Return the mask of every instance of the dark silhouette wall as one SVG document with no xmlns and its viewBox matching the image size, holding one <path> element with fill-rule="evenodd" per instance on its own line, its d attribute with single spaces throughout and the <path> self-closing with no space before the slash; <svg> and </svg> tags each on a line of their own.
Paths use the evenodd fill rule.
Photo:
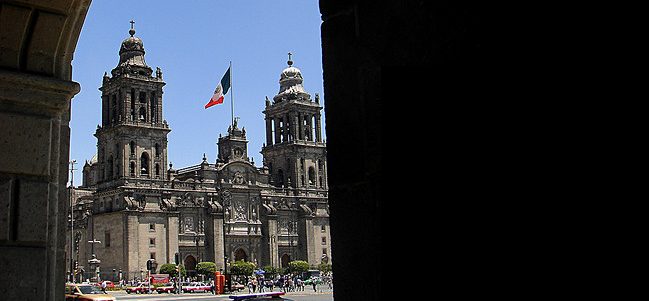
<svg viewBox="0 0 649 301">
<path fill-rule="evenodd" d="M 335 300 L 380 300 L 382 294 L 399 292 L 399 286 L 407 285 L 402 278 L 383 281 L 382 268 L 417 259 L 428 254 L 411 254 L 419 257 L 409 257 L 402 246 L 383 242 L 383 231 L 387 231 L 385 236 L 392 236 L 397 229 L 392 228 L 398 219 L 407 220 L 409 215 L 395 214 L 395 208 L 406 207 L 408 212 L 425 205 L 413 198 L 408 201 L 412 206 L 390 204 L 389 221 L 382 218 L 382 202 L 389 197 L 396 202 L 413 195 L 407 195 L 407 188 L 398 185 L 418 184 L 409 181 L 412 168 L 401 169 L 393 167 L 389 172 L 383 172 L 382 138 L 390 138 L 390 163 L 398 163 L 393 159 L 417 157 L 419 143 L 407 143 L 404 137 L 413 138 L 408 132 L 426 133 L 418 130 L 418 122 L 430 127 L 430 117 L 424 120 L 412 119 L 411 115 L 421 116 L 418 110 L 430 111 L 430 104 L 446 101 L 448 94 L 439 92 L 460 88 L 468 83 L 462 80 L 466 71 L 475 69 L 483 63 L 481 42 L 476 8 L 449 4 L 453 1 L 350 1 L 320 0 L 324 87 L 326 100 L 327 140 L 330 192 L 329 196 Z M 383 109 L 382 98 L 390 99 L 389 108 Z M 388 122 L 383 122 L 383 112 L 387 112 Z M 386 245 L 390 245 L 390 254 L 385 254 Z"/>
</svg>

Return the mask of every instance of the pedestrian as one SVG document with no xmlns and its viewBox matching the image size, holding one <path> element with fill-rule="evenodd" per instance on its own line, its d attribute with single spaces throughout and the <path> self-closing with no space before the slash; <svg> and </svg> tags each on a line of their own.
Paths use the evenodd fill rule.
<svg viewBox="0 0 649 301">
<path fill-rule="evenodd" d="M 311 282 L 314 292 L 317 292 L 316 286 L 316 282 L 314 278 L 313 277 L 309 278 L 311 279 Z"/>
<path fill-rule="evenodd" d="M 298 291 L 304 291 L 304 285 L 303 281 L 299 278 L 297 278 L 297 283 Z"/>
<path fill-rule="evenodd" d="M 102 291 L 103 291 L 105 295 L 106 293 L 106 281 L 103 281 L 101 284 Z"/>
<path fill-rule="evenodd" d="M 215 294 L 215 283 L 213 279 L 211 280 L 210 281 L 210 290 L 212 294 Z"/>
<path fill-rule="evenodd" d="M 258 283 L 259 289 L 258 291 L 261 292 L 259 293 L 265 292 L 264 282 L 263 277 L 261 279 L 260 277 Z"/>
</svg>

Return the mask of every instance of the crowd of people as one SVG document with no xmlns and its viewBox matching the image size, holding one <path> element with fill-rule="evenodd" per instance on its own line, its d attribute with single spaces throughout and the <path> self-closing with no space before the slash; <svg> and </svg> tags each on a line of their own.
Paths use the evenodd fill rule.
<svg viewBox="0 0 649 301">
<path fill-rule="evenodd" d="M 248 293 L 253 293 L 257 292 L 262 293 L 268 291 L 273 291 L 277 288 L 284 293 L 305 291 L 305 287 L 308 286 L 315 292 L 332 289 L 332 275 L 328 273 L 321 276 L 313 276 L 303 280 L 301 276 L 293 274 L 281 275 L 275 275 L 268 278 L 263 274 L 257 274 L 248 277 L 242 276 L 238 277 L 237 280 L 248 288 Z"/>
</svg>

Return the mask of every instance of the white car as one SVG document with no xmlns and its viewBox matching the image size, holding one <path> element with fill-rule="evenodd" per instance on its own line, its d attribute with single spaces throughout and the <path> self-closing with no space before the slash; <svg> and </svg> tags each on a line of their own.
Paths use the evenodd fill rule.
<svg viewBox="0 0 649 301">
<path fill-rule="evenodd" d="M 183 286 L 182 288 L 184 292 L 190 292 L 188 293 L 199 292 L 205 292 L 210 291 L 210 286 L 203 283 L 197 282 L 192 282 L 187 286 Z"/>
</svg>

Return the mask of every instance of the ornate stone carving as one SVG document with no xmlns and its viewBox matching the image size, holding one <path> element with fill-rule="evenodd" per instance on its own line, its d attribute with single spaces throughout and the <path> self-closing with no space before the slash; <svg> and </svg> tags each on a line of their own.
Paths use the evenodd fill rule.
<svg viewBox="0 0 649 301">
<path fill-rule="evenodd" d="M 236 184 L 244 184 L 244 180 L 243 173 L 240 171 L 236 171 L 233 178 L 233 182 Z"/>
<path fill-rule="evenodd" d="M 239 200 L 235 200 L 233 203 L 234 219 L 237 221 L 243 221 L 247 220 L 246 215 L 247 212 L 246 207 L 243 201 Z"/>
</svg>

